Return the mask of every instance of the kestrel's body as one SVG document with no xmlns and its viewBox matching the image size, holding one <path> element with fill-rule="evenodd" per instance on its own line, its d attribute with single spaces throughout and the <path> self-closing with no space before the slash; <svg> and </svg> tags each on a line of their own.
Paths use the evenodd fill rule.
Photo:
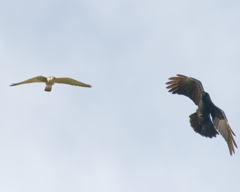
<svg viewBox="0 0 240 192">
<path fill-rule="evenodd" d="M 52 88 L 52 85 L 54 85 L 54 83 L 68 84 L 70 85 L 86 87 L 91 87 L 91 85 L 85 84 L 76 80 L 66 77 L 64 77 L 56 78 L 52 76 L 46 77 L 42 76 L 39 76 L 32 78 L 25 81 L 19 82 L 20 83 L 13 84 L 10 86 L 14 86 L 22 84 L 30 83 L 45 82 L 46 84 L 46 86 L 45 91 L 50 92 Z"/>
<path fill-rule="evenodd" d="M 47 77 L 47 79 L 45 83 L 46 83 L 46 86 L 45 91 L 46 91 L 50 92 L 53 84 L 55 83 L 55 80 L 56 78 L 52 76 L 48 76 L 50 77 Z"/>
</svg>

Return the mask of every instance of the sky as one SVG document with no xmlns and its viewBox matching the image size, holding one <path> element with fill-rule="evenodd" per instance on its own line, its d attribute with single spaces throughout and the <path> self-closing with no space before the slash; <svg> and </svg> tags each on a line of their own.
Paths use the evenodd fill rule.
<svg viewBox="0 0 240 192">
<path fill-rule="evenodd" d="M 181 74 L 199 79 L 213 101 L 218 107 L 224 110 L 232 130 L 236 133 L 235 141 L 240 146 L 239 114 L 240 110 L 239 94 L 240 46 L 240 2 L 232 0 L 161 1 L 157 0 L 140 1 L 124 0 L 71 0 L 67 1 L 53 0 L 30 1 L 2 0 L 0 4 L 0 85 L 1 89 L 0 132 L 0 191 L 9 192 L 80 192 L 160 192 L 203 192 L 238 192 L 240 188 L 240 151 L 236 148 L 236 153 L 231 157 L 226 142 L 220 135 L 213 139 L 205 138 L 194 132 L 189 123 L 189 115 L 195 112 L 197 107 L 188 97 L 169 94 L 166 85 L 169 77 Z M 10 85 L 39 75 L 61 77 L 69 77 L 92 85 L 92 89 L 59 84 L 54 85 L 51 92 L 44 92 L 45 85 L 40 83 L 10 87 Z"/>
</svg>

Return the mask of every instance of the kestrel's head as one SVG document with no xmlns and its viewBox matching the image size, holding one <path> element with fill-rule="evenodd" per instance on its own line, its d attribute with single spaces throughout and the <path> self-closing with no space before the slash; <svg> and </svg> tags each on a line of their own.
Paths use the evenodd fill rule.
<svg viewBox="0 0 240 192">
<path fill-rule="evenodd" d="M 55 82 L 55 77 L 51 76 L 48 76 L 47 79 L 48 82 Z"/>
</svg>

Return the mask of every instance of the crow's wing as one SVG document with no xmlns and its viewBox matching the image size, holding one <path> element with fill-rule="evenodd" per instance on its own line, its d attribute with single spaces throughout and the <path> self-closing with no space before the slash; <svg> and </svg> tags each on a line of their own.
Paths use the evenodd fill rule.
<svg viewBox="0 0 240 192">
<path fill-rule="evenodd" d="M 230 126 L 225 115 L 224 111 L 218 108 L 219 107 L 214 107 L 213 113 L 211 113 L 212 118 L 213 120 L 213 124 L 215 127 L 223 137 L 226 141 L 228 145 L 230 153 L 231 156 L 233 152 L 234 153 L 235 153 L 234 148 L 234 144 L 237 149 L 237 145 L 233 137 L 233 135 L 236 136 L 230 127 Z"/>
<path fill-rule="evenodd" d="M 18 83 L 10 85 L 10 86 L 14 86 L 22 84 L 30 83 L 45 82 L 47 81 L 47 78 L 43 76 L 37 76 L 32 78 Z"/>
<path fill-rule="evenodd" d="M 189 77 L 183 75 L 177 74 L 177 77 L 173 77 L 169 78 L 170 81 L 166 83 L 168 85 L 166 88 L 171 90 L 168 91 L 173 93 L 171 94 L 175 94 L 184 95 L 188 97 L 197 105 L 199 103 L 202 92 L 203 91 L 204 91 L 203 87 L 200 81 L 196 79 Z"/>
</svg>

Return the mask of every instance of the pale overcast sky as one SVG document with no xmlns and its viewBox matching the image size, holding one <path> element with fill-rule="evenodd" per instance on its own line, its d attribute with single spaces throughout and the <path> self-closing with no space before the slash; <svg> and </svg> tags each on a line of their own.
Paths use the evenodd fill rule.
<svg viewBox="0 0 240 192">
<path fill-rule="evenodd" d="M 223 109 L 236 136 L 235 141 L 240 147 L 240 122 L 239 124 L 240 104 L 239 98 L 240 92 L 240 2 L 228 0 L 167 1 L 155 0 L 142 1 L 122 0 L 71 0 L 67 1 L 51 0 L 32 1 L 2 0 L 0 4 L 0 84 L 1 88 L 0 135 L 0 191 L 5 192 L 168 192 L 238 192 L 240 188 L 240 151 L 236 148 L 236 155 L 230 156 L 226 141 L 220 136 L 213 139 L 205 138 L 194 132 L 189 123 L 189 115 L 195 112 L 197 107 L 188 97 L 169 94 L 165 84 L 169 77 L 181 74 L 199 79 L 215 104 Z M 39 75 L 61 77 L 70 77 L 93 86 L 92 89 L 56 84 L 50 93 L 44 91 L 45 84 L 32 84 L 10 87 L 10 85 Z"/>
</svg>

